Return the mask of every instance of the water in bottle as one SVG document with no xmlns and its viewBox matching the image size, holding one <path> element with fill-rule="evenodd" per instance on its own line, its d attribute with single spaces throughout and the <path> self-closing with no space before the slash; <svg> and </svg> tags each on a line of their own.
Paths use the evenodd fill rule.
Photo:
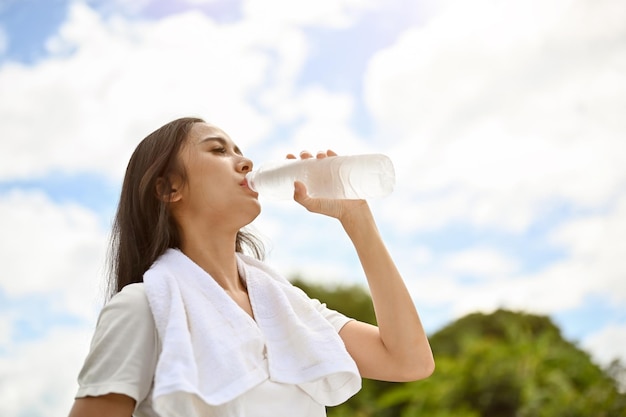
<svg viewBox="0 0 626 417">
<path fill-rule="evenodd" d="M 262 197 L 272 199 L 292 199 L 294 191 L 294 181 L 300 181 L 306 185 L 308 193 L 311 197 L 338 199 L 363 199 L 384 197 L 392 192 L 395 184 L 395 174 L 393 164 L 387 156 L 380 154 L 366 154 L 346 156 L 331 156 L 319 159 L 315 158 L 305 159 L 289 159 L 279 162 L 265 164 L 247 174 L 248 186 Z"/>
</svg>

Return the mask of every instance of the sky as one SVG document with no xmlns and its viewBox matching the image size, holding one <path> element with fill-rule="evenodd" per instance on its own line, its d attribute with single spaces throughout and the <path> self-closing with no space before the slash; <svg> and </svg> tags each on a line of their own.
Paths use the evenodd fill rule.
<svg viewBox="0 0 626 417">
<path fill-rule="evenodd" d="M 333 149 L 340 154 L 384 153 L 393 160 L 397 187 L 390 196 L 370 201 L 379 229 L 407 284 L 429 334 L 468 313 L 503 308 L 549 316 L 569 339 L 604 367 L 616 358 L 626 363 L 626 79 L 626 2 L 619 0 L 321 0 L 305 2 L 286 0 L 0 0 L 0 260 L 0 415 L 7 417 L 67 416 L 103 298 L 107 241 L 126 163 L 139 140 L 160 126 L 180 116 L 198 116 L 223 128 L 257 165 L 296 151 Z M 250 227 L 267 245 L 267 263 L 288 277 L 298 276 L 322 284 L 365 284 L 356 255 L 337 221 L 308 213 L 294 202 L 261 199 L 264 211 Z"/>
</svg>

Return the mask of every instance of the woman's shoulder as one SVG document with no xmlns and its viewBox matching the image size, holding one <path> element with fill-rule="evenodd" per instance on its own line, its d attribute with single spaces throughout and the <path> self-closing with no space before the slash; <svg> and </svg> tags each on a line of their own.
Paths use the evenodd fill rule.
<svg viewBox="0 0 626 417">
<path fill-rule="evenodd" d="M 116 300 L 116 302 L 143 302 L 147 303 L 148 302 L 144 287 L 144 283 L 135 283 L 129 284 L 123 287 L 122 290 L 115 294 L 111 299 L 111 301 Z"/>
<path fill-rule="evenodd" d="M 143 283 L 134 283 L 125 286 L 122 290 L 115 294 L 105 305 L 101 313 L 100 320 L 115 316 L 119 321 L 142 318 L 152 320 L 152 316 L 149 303 L 145 291 Z"/>
</svg>

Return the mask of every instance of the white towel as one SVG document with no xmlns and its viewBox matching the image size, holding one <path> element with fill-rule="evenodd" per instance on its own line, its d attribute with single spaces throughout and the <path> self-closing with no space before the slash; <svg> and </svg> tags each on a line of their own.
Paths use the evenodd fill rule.
<svg viewBox="0 0 626 417">
<path fill-rule="evenodd" d="M 171 415 L 201 416 L 203 404 L 217 405 L 226 403 L 269 378 L 276 382 L 296 384 L 322 405 L 337 405 L 355 394 L 361 388 L 361 379 L 357 368 L 336 331 L 313 306 L 306 295 L 261 262 L 246 255 L 237 254 L 238 272 L 246 282 L 255 317 L 255 321 L 230 298 L 213 278 L 179 250 L 168 249 L 144 275 L 145 288 L 162 346 L 155 373 L 153 397 L 155 408 L 164 417 Z M 266 351 L 268 367 L 263 364 Z"/>
</svg>

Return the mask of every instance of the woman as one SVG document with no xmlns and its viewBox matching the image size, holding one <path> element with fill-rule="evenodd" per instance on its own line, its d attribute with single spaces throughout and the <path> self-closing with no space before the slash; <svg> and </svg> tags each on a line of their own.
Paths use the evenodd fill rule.
<svg viewBox="0 0 626 417">
<path fill-rule="evenodd" d="M 247 186 L 245 175 L 253 166 L 224 131 L 197 118 L 182 118 L 168 123 L 145 138 L 132 155 L 126 172 L 112 236 L 111 298 L 101 312 L 88 357 L 79 376 L 80 387 L 69 417 L 94 416 L 297 416 L 304 417 L 325 416 L 325 406 L 340 404 L 360 389 L 360 377 L 389 381 L 409 381 L 425 378 L 434 371 L 434 361 L 426 335 L 408 291 L 377 230 L 366 200 L 333 200 L 309 198 L 304 184 L 295 182 L 294 200 L 310 211 L 338 219 L 354 245 L 367 278 L 379 327 L 352 320 L 307 297 L 260 261 L 260 245 L 242 229 L 257 217 L 261 210 L 256 193 Z M 315 158 L 334 157 L 335 152 L 319 152 Z M 312 158 L 311 153 L 301 152 L 300 158 Z"/>
</svg>

